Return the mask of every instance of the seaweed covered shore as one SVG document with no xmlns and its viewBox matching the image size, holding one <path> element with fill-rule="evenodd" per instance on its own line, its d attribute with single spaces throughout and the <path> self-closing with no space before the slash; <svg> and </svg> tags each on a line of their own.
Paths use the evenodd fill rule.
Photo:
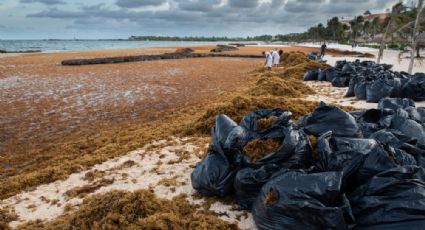
<svg viewBox="0 0 425 230">
<path fill-rule="evenodd" d="M 69 175 L 91 167 L 114 157 L 118 157 L 130 151 L 144 146 L 152 141 L 166 139 L 171 136 L 184 137 L 207 137 L 217 115 L 225 113 L 237 122 L 248 112 L 259 109 L 270 108 L 282 108 L 292 111 L 295 119 L 312 111 L 319 103 L 303 100 L 308 95 L 313 95 L 314 91 L 302 83 L 302 77 L 305 71 L 316 68 L 326 68 L 326 65 L 307 59 L 304 53 L 288 52 L 283 58 L 283 66 L 272 71 L 265 71 L 261 68 L 246 76 L 246 81 L 234 91 L 223 93 L 210 102 L 201 103 L 183 108 L 165 115 L 160 119 L 147 123 L 134 124 L 134 122 L 123 122 L 104 130 L 87 136 L 82 143 L 77 134 L 73 134 L 78 142 L 71 141 L 60 147 L 73 151 L 72 155 L 68 154 L 54 157 L 45 167 L 25 173 L 5 178 L 1 181 L 0 192 L 2 200 L 26 190 L 33 190 L 39 185 L 66 179 Z M 84 210 L 78 208 L 64 217 L 60 217 L 60 222 L 69 221 L 81 214 Z M 30 223 L 27 227 L 42 226 L 57 226 L 59 219 L 48 223 L 42 222 Z M 120 195 L 115 199 L 124 200 L 135 194 L 108 192 L 103 196 Z M 213 217 L 207 213 L 193 213 L 193 215 L 201 215 L 202 224 L 209 224 L 208 220 Z M 129 226 L 134 224 L 142 218 L 150 218 L 136 212 L 137 218 L 132 219 Z M 93 227 L 99 223 L 87 215 L 87 226 Z M 114 182 L 103 182 L 95 190 Z M 115 219 L 119 220 L 129 218 L 125 216 L 116 215 Z M 89 197 L 83 203 L 89 203 L 94 199 Z M 114 217 L 114 209 L 106 212 Z M 171 213 L 180 211 L 174 209 L 169 212 L 176 216 L 180 215 Z M 219 226 L 226 226 L 217 219 Z M 144 195 L 147 191 L 138 191 Z M 174 219 L 166 219 L 174 223 Z M 184 200 L 178 199 L 179 204 Z M 81 191 L 82 187 L 74 191 Z M 7 218 L 6 222 L 12 220 Z"/>
</svg>

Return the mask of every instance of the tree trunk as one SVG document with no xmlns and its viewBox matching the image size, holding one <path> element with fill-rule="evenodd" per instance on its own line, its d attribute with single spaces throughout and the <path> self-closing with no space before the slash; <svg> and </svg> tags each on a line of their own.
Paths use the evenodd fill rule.
<svg viewBox="0 0 425 230">
<path fill-rule="evenodd" d="M 413 31 L 412 38 L 411 50 L 410 61 L 408 69 L 408 73 L 411 74 L 412 74 L 413 70 L 415 55 L 414 53 L 417 48 L 417 38 L 419 26 L 420 18 L 423 8 L 423 6 L 424 0 L 418 0 L 417 13 L 418 11 L 417 15 Z"/>
<path fill-rule="evenodd" d="M 381 59 L 383 56 L 384 49 L 385 44 L 385 40 L 388 35 L 393 19 L 394 18 L 393 15 L 395 12 L 395 10 L 394 7 L 390 16 L 390 19 L 386 28 L 386 30 L 382 37 L 380 47 L 378 56 L 377 61 L 378 64 L 380 64 Z"/>
</svg>

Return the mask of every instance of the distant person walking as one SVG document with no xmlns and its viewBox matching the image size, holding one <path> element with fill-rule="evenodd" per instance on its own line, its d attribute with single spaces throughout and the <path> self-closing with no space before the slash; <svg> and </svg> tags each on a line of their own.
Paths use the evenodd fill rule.
<svg viewBox="0 0 425 230">
<path fill-rule="evenodd" d="M 327 47 L 327 46 L 325 42 L 321 45 L 320 52 L 320 58 L 322 59 L 325 55 Z"/>
<path fill-rule="evenodd" d="M 275 50 L 273 50 L 271 54 L 272 54 L 273 62 L 273 64 L 276 68 L 280 63 L 280 56 L 276 48 Z"/>
<path fill-rule="evenodd" d="M 271 69 L 273 65 L 273 58 L 271 53 L 269 52 L 263 52 L 263 56 L 264 55 L 266 59 L 265 64 L 265 68 L 267 68 L 268 70 L 272 70 Z"/>
</svg>

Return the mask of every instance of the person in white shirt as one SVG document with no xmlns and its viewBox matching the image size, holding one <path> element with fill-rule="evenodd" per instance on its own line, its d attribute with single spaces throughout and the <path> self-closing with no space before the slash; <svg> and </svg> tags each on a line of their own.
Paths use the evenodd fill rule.
<svg viewBox="0 0 425 230">
<path fill-rule="evenodd" d="M 280 56 L 276 48 L 275 50 L 273 50 L 271 54 L 273 59 L 273 64 L 274 66 L 278 66 L 280 63 Z"/>
<path fill-rule="evenodd" d="M 271 70 L 271 69 L 273 65 L 273 58 L 270 52 L 263 52 L 263 55 L 264 53 L 266 59 L 265 64 L 265 68 L 266 68 L 270 70 Z"/>
</svg>

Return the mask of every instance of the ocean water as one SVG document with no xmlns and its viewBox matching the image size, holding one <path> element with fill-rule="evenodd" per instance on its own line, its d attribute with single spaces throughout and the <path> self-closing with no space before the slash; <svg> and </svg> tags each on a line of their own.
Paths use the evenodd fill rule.
<svg viewBox="0 0 425 230">
<path fill-rule="evenodd" d="M 139 41 L 117 40 L 0 40 L 0 50 L 13 51 L 23 51 L 32 50 L 51 51 L 78 50 L 88 50 L 107 49 L 130 48 L 144 47 L 173 46 L 207 45 L 226 44 L 229 42 L 190 42 L 158 41 Z"/>
</svg>

